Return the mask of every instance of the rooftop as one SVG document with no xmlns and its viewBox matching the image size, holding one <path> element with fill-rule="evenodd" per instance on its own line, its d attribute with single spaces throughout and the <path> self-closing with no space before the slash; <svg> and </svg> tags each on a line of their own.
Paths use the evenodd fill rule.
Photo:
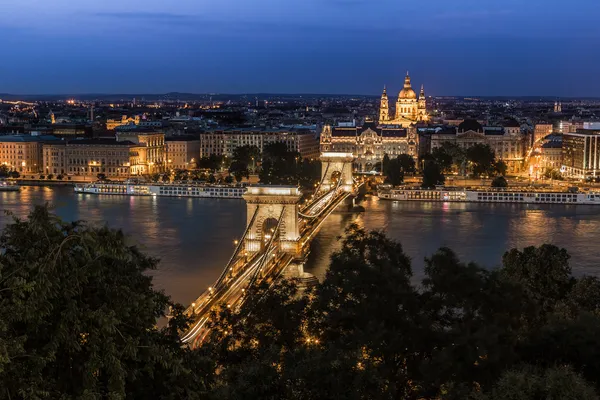
<svg viewBox="0 0 600 400">
<path fill-rule="evenodd" d="M 77 139 L 73 139 L 68 142 L 69 145 L 103 145 L 108 146 L 106 145 L 123 146 L 132 146 L 137 144 L 130 141 L 118 141 L 113 138 L 103 138 L 87 139 L 79 138 Z"/>
</svg>

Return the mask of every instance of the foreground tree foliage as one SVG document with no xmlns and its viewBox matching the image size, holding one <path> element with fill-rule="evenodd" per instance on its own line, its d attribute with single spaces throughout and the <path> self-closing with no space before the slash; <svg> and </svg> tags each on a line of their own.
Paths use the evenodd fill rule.
<svg viewBox="0 0 600 400">
<path fill-rule="evenodd" d="M 156 319 L 163 317 L 171 303 L 167 296 L 152 288 L 152 279 L 144 273 L 155 268 L 158 261 L 140 253 L 135 247 L 127 246 L 123 233 L 105 228 L 95 228 L 81 222 L 65 223 L 49 213 L 47 208 L 38 207 L 32 212 L 27 220 L 17 220 L 6 227 L 0 237 L 0 399 L 85 399 L 158 398 L 162 399 L 201 398 L 209 382 L 198 371 L 206 371 L 198 354 L 181 347 L 177 330 L 186 323 L 178 305 L 174 310 L 175 316 L 166 328 L 156 329 Z"/>
<path fill-rule="evenodd" d="M 502 267 L 495 270 L 484 269 L 473 263 L 464 264 L 450 249 L 443 248 L 425 261 L 425 275 L 420 285 L 415 287 L 410 261 L 400 245 L 379 232 L 366 232 L 352 225 L 346 233 L 341 250 L 334 254 L 324 281 L 301 297 L 292 282 L 284 281 L 269 289 L 261 288 L 250 294 L 254 298 L 237 314 L 226 308 L 215 315 L 213 336 L 199 351 L 216 362 L 214 398 L 315 399 L 468 399 L 595 399 L 600 381 L 600 354 L 594 338 L 600 334 L 600 282 L 593 277 L 573 278 L 566 251 L 550 245 L 509 251 L 504 257 Z"/>
<path fill-rule="evenodd" d="M 507 251 L 500 268 L 492 270 L 461 261 L 449 248 L 442 248 L 425 260 L 424 277 L 418 282 L 413 275 L 411 262 L 399 244 L 377 231 L 367 232 L 354 225 L 349 227 L 322 283 L 307 291 L 300 291 L 295 282 L 287 280 L 247 290 L 248 301 L 238 309 L 223 306 L 212 314 L 210 337 L 195 351 L 182 347 L 177 334 L 188 325 L 181 308 L 152 288 L 151 278 L 144 274 L 158 263 L 127 244 L 121 232 L 80 223 L 63 223 L 44 208 L 37 208 L 27 220 L 7 225 L 0 238 L 0 399 L 121 399 L 386 399 L 469 399 L 478 400 L 597 399 L 600 376 L 600 281 L 593 277 L 572 277 L 567 251 L 550 245 Z M 162 330 L 154 325 L 170 305 L 173 316 Z"/>
</svg>

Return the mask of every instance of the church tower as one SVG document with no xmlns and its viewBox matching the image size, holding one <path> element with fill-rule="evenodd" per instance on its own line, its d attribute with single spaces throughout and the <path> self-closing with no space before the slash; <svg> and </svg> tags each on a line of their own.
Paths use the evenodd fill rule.
<svg viewBox="0 0 600 400">
<path fill-rule="evenodd" d="M 418 99 L 418 120 L 421 121 L 427 121 L 428 118 L 426 108 L 426 99 L 424 91 L 424 85 L 421 85 L 421 88 L 420 93 Z"/>
<path fill-rule="evenodd" d="M 408 70 L 405 79 L 403 89 L 399 92 L 398 99 L 396 105 L 396 119 L 400 119 L 404 118 L 406 119 L 415 121 L 418 116 L 418 111 L 417 96 L 413 89 L 412 90 L 411 81 Z"/>
<path fill-rule="evenodd" d="M 381 98 L 380 108 L 379 119 L 379 123 L 383 123 L 389 120 L 389 103 L 387 94 L 385 85 L 383 91 Z"/>
</svg>

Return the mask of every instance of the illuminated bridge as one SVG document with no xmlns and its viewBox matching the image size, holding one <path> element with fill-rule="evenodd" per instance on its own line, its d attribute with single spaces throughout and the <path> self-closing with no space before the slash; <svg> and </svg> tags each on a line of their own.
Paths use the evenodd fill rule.
<svg viewBox="0 0 600 400">
<path fill-rule="evenodd" d="M 208 321 L 212 310 L 221 305 L 237 309 L 245 301 L 247 289 L 265 282 L 272 285 L 281 275 L 300 278 L 304 277 L 303 265 L 309 250 L 310 243 L 327 217 L 341 204 L 354 195 L 360 184 L 354 181 L 352 174 L 352 162 L 354 158 L 351 153 L 323 153 L 321 157 L 322 165 L 322 177 L 313 194 L 305 203 L 301 204 L 302 192 L 295 186 L 268 186 L 264 185 L 250 186 L 244 195 L 247 205 L 247 225 L 241 239 L 237 241 L 235 251 L 216 282 L 197 298 L 186 310 L 186 314 L 192 317 L 193 321 L 188 331 L 182 334 L 182 341 L 194 347 L 202 342 L 209 332 Z"/>
</svg>

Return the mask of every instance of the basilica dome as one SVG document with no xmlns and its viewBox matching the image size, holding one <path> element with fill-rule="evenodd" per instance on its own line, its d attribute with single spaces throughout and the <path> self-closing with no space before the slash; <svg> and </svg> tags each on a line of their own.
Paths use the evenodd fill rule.
<svg viewBox="0 0 600 400">
<path fill-rule="evenodd" d="M 404 99 L 415 99 L 417 98 L 416 94 L 412 88 L 403 88 L 399 93 L 399 98 Z"/>
<path fill-rule="evenodd" d="M 418 97 L 413 89 L 412 90 L 410 77 L 407 71 L 407 74 L 405 78 L 404 85 L 403 89 L 399 92 L 399 96 L 397 96 L 401 99 L 415 99 Z"/>
</svg>

